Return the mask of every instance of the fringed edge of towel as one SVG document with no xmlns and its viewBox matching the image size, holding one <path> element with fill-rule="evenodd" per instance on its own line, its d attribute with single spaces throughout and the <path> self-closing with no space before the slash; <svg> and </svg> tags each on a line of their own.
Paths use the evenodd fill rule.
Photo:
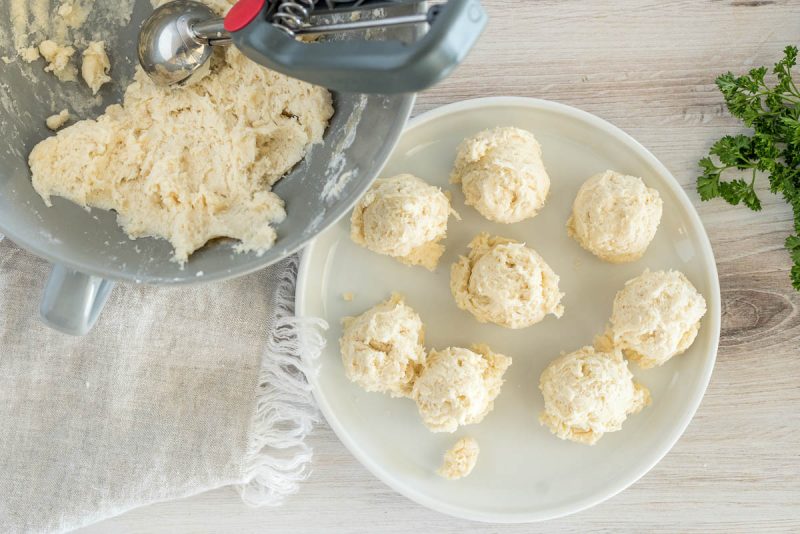
<svg viewBox="0 0 800 534">
<path fill-rule="evenodd" d="M 253 418 L 249 447 L 246 454 L 244 478 L 247 482 L 237 486 L 243 501 L 250 506 L 273 506 L 281 504 L 287 496 L 297 492 L 300 483 L 309 476 L 312 450 L 304 441 L 320 418 L 307 377 L 314 371 L 316 362 L 325 344 L 323 332 L 328 326 L 322 319 L 294 317 L 295 291 L 299 262 L 299 254 L 290 259 L 279 280 L 275 301 L 276 317 L 261 363 L 255 412 Z"/>
</svg>

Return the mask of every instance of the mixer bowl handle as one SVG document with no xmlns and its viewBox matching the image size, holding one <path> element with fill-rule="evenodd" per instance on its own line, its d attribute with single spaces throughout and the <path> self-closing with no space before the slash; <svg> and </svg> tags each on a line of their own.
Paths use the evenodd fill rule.
<svg viewBox="0 0 800 534">
<path fill-rule="evenodd" d="M 91 330 L 98 318 L 114 286 L 114 282 L 95 276 L 89 275 L 73 270 L 61 265 L 55 264 L 42 294 L 40 306 L 40 314 L 43 321 L 48 326 L 66 334 L 77 336 L 85 335 Z"/>
</svg>

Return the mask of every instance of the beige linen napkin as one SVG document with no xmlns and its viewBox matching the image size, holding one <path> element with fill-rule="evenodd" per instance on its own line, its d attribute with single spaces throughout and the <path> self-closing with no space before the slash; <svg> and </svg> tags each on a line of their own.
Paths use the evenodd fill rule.
<svg viewBox="0 0 800 534">
<path fill-rule="evenodd" d="M 297 256 L 258 273 L 229 281 L 184 288 L 161 288 L 120 284 L 115 289 L 95 329 L 84 338 L 69 337 L 44 327 L 38 320 L 38 299 L 50 266 L 6 240 L 0 243 L 0 532 L 64 531 L 95 522 L 144 504 L 191 495 L 220 486 L 236 485 L 247 503 L 254 505 L 276 504 L 295 491 L 307 472 L 312 452 L 303 441 L 318 416 L 303 372 L 321 348 L 320 322 L 292 318 Z M 308 328 L 304 346 L 299 345 L 297 331 Z"/>
</svg>

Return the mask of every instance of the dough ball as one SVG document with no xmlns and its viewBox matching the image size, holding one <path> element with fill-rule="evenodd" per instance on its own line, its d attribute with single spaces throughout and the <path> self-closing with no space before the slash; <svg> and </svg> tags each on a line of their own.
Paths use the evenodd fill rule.
<svg viewBox="0 0 800 534">
<path fill-rule="evenodd" d="M 544 398 L 544 408 L 539 417 L 540 422 L 549 428 L 551 432 L 560 438 L 591 445 L 600 439 L 604 433 L 618 431 L 629 414 L 637 413 L 650 402 L 649 390 L 634 381 L 626 363 L 619 351 L 605 352 L 596 352 L 594 348 L 587 346 L 574 352 L 563 355 L 550 363 L 541 374 L 539 386 Z"/>
<path fill-rule="evenodd" d="M 401 397 L 408 396 L 421 367 L 425 363 L 424 328 L 420 317 L 412 308 L 405 304 L 401 295 L 395 293 L 386 301 L 379 304 L 356 317 L 348 317 L 343 320 L 344 331 L 340 341 L 341 354 L 347 378 L 367 391 L 388 393 L 393 397 Z"/>
<path fill-rule="evenodd" d="M 610 338 L 614 346 L 622 350 L 629 359 L 637 361 L 641 368 L 649 368 L 661 365 L 675 355 L 683 353 L 693 342 L 699 330 L 700 322 L 706 311 L 706 300 L 680 271 L 661 271 L 651 272 L 646 270 L 643 274 L 627 282 L 614 299 L 610 330 Z"/>
<path fill-rule="evenodd" d="M 454 432 L 459 426 L 480 422 L 493 408 L 493 401 L 499 395 L 503 380 L 502 376 L 512 361 L 510 357 L 493 353 L 486 345 L 474 345 L 470 348 L 450 347 L 440 351 L 431 351 L 425 367 L 414 385 L 412 394 L 424 423 L 432 432 Z"/>
<path fill-rule="evenodd" d="M 437 473 L 444 478 L 451 480 L 459 479 L 468 476 L 472 471 L 476 465 L 480 450 L 477 442 L 474 438 L 466 437 L 458 440 L 451 449 L 447 450 L 444 456 L 443 463 Z"/>
<path fill-rule="evenodd" d="M 489 220 L 501 223 L 515 223 L 535 216 L 544 205 L 550 188 L 550 180 L 543 163 L 540 145 L 531 132 L 513 127 L 499 127 L 483 131 L 464 141 L 459 148 L 451 178 L 452 183 L 461 184 L 467 205 L 472 206 Z"/>
<path fill-rule="evenodd" d="M 657 190 L 646 187 L 641 178 L 625 175 L 612 171 L 607 171 L 591 177 L 580 188 L 574 202 L 572 214 L 567 224 L 568 234 L 584 248 L 603 260 L 614 263 L 622 263 L 638 260 L 645 252 L 656 233 L 662 214 L 662 201 Z"/>
<path fill-rule="evenodd" d="M 540 321 L 549 313 L 561 318 L 564 309 L 560 303 L 563 295 L 558 288 L 559 278 L 538 253 L 519 242 L 499 237 L 491 237 L 486 233 L 481 233 L 469 244 L 470 252 L 467 257 L 461 256 L 451 269 L 451 291 L 458 307 L 472 313 L 479 322 L 490 322 L 512 329 L 524 328 Z"/>
<path fill-rule="evenodd" d="M 421 265 L 431 270 L 435 268 L 445 248 L 440 242 L 446 235 L 448 218 L 452 212 L 449 199 L 441 190 L 410 174 L 402 174 L 386 179 L 378 179 L 354 208 L 351 218 L 351 237 L 354 242 L 375 252 L 393 257 L 408 265 Z"/>
</svg>

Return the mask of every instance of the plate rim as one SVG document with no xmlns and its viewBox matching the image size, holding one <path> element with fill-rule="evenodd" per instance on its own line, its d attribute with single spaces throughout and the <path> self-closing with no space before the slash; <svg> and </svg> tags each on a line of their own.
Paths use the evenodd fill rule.
<svg viewBox="0 0 800 534">
<path fill-rule="evenodd" d="M 664 182 L 688 214 L 691 224 L 699 230 L 698 236 L 702 252 L 711 259 L 710 273 L 712 281 L 711 294 L 706 296 L 709 302 L 708 309 L 716 312 L 707 316 L 706 328 L 711 328 L 712 349 L 702 370 L 701 383 L 690 402 L 688 409 L 658 450 L 647 455 L 642 468 L 591 496 L 576 502 L 551 509 L 545 512 L 484 512 L 443 502 L 398 481 L 358 446 L 333 412 L 320 390 L 317 378 L 318 366 L 308 377 L 312 393 L 326 420 L 340 441 L 357 460 L 382 482 L 405 497 L 429 509 L 458 518 L 487 523 L 530 523 L 551 520 L 574 514 L 593 507 L 612 498 L 632 485 L 649 472 L 669 453 L 688 427 L 695 415 L 706 393 L 717 357 L 721 330 L 721 294 L 715 256 L 704 225 L 686 192 L 668 169 L 651 152 L 624 130 L 595 115 L 569 105 L 542 99 L 512 96 L 498 96 L 462 100 L 432 109 L 414 117 L 406 124 L 400 138 L 416 128 L 446 116 L 470 110 L 512 106 L 555 112 L 584 122 L 615 138 L 631 148 L 664 178 Z M 319 240 L 316 236 L 303 250 L 298 272 L 295 299 L 295 310 L 298 317 L 306 316 L 305 309 L 307 278 L 309 274 L 311 253 Z"/>
</svg>

